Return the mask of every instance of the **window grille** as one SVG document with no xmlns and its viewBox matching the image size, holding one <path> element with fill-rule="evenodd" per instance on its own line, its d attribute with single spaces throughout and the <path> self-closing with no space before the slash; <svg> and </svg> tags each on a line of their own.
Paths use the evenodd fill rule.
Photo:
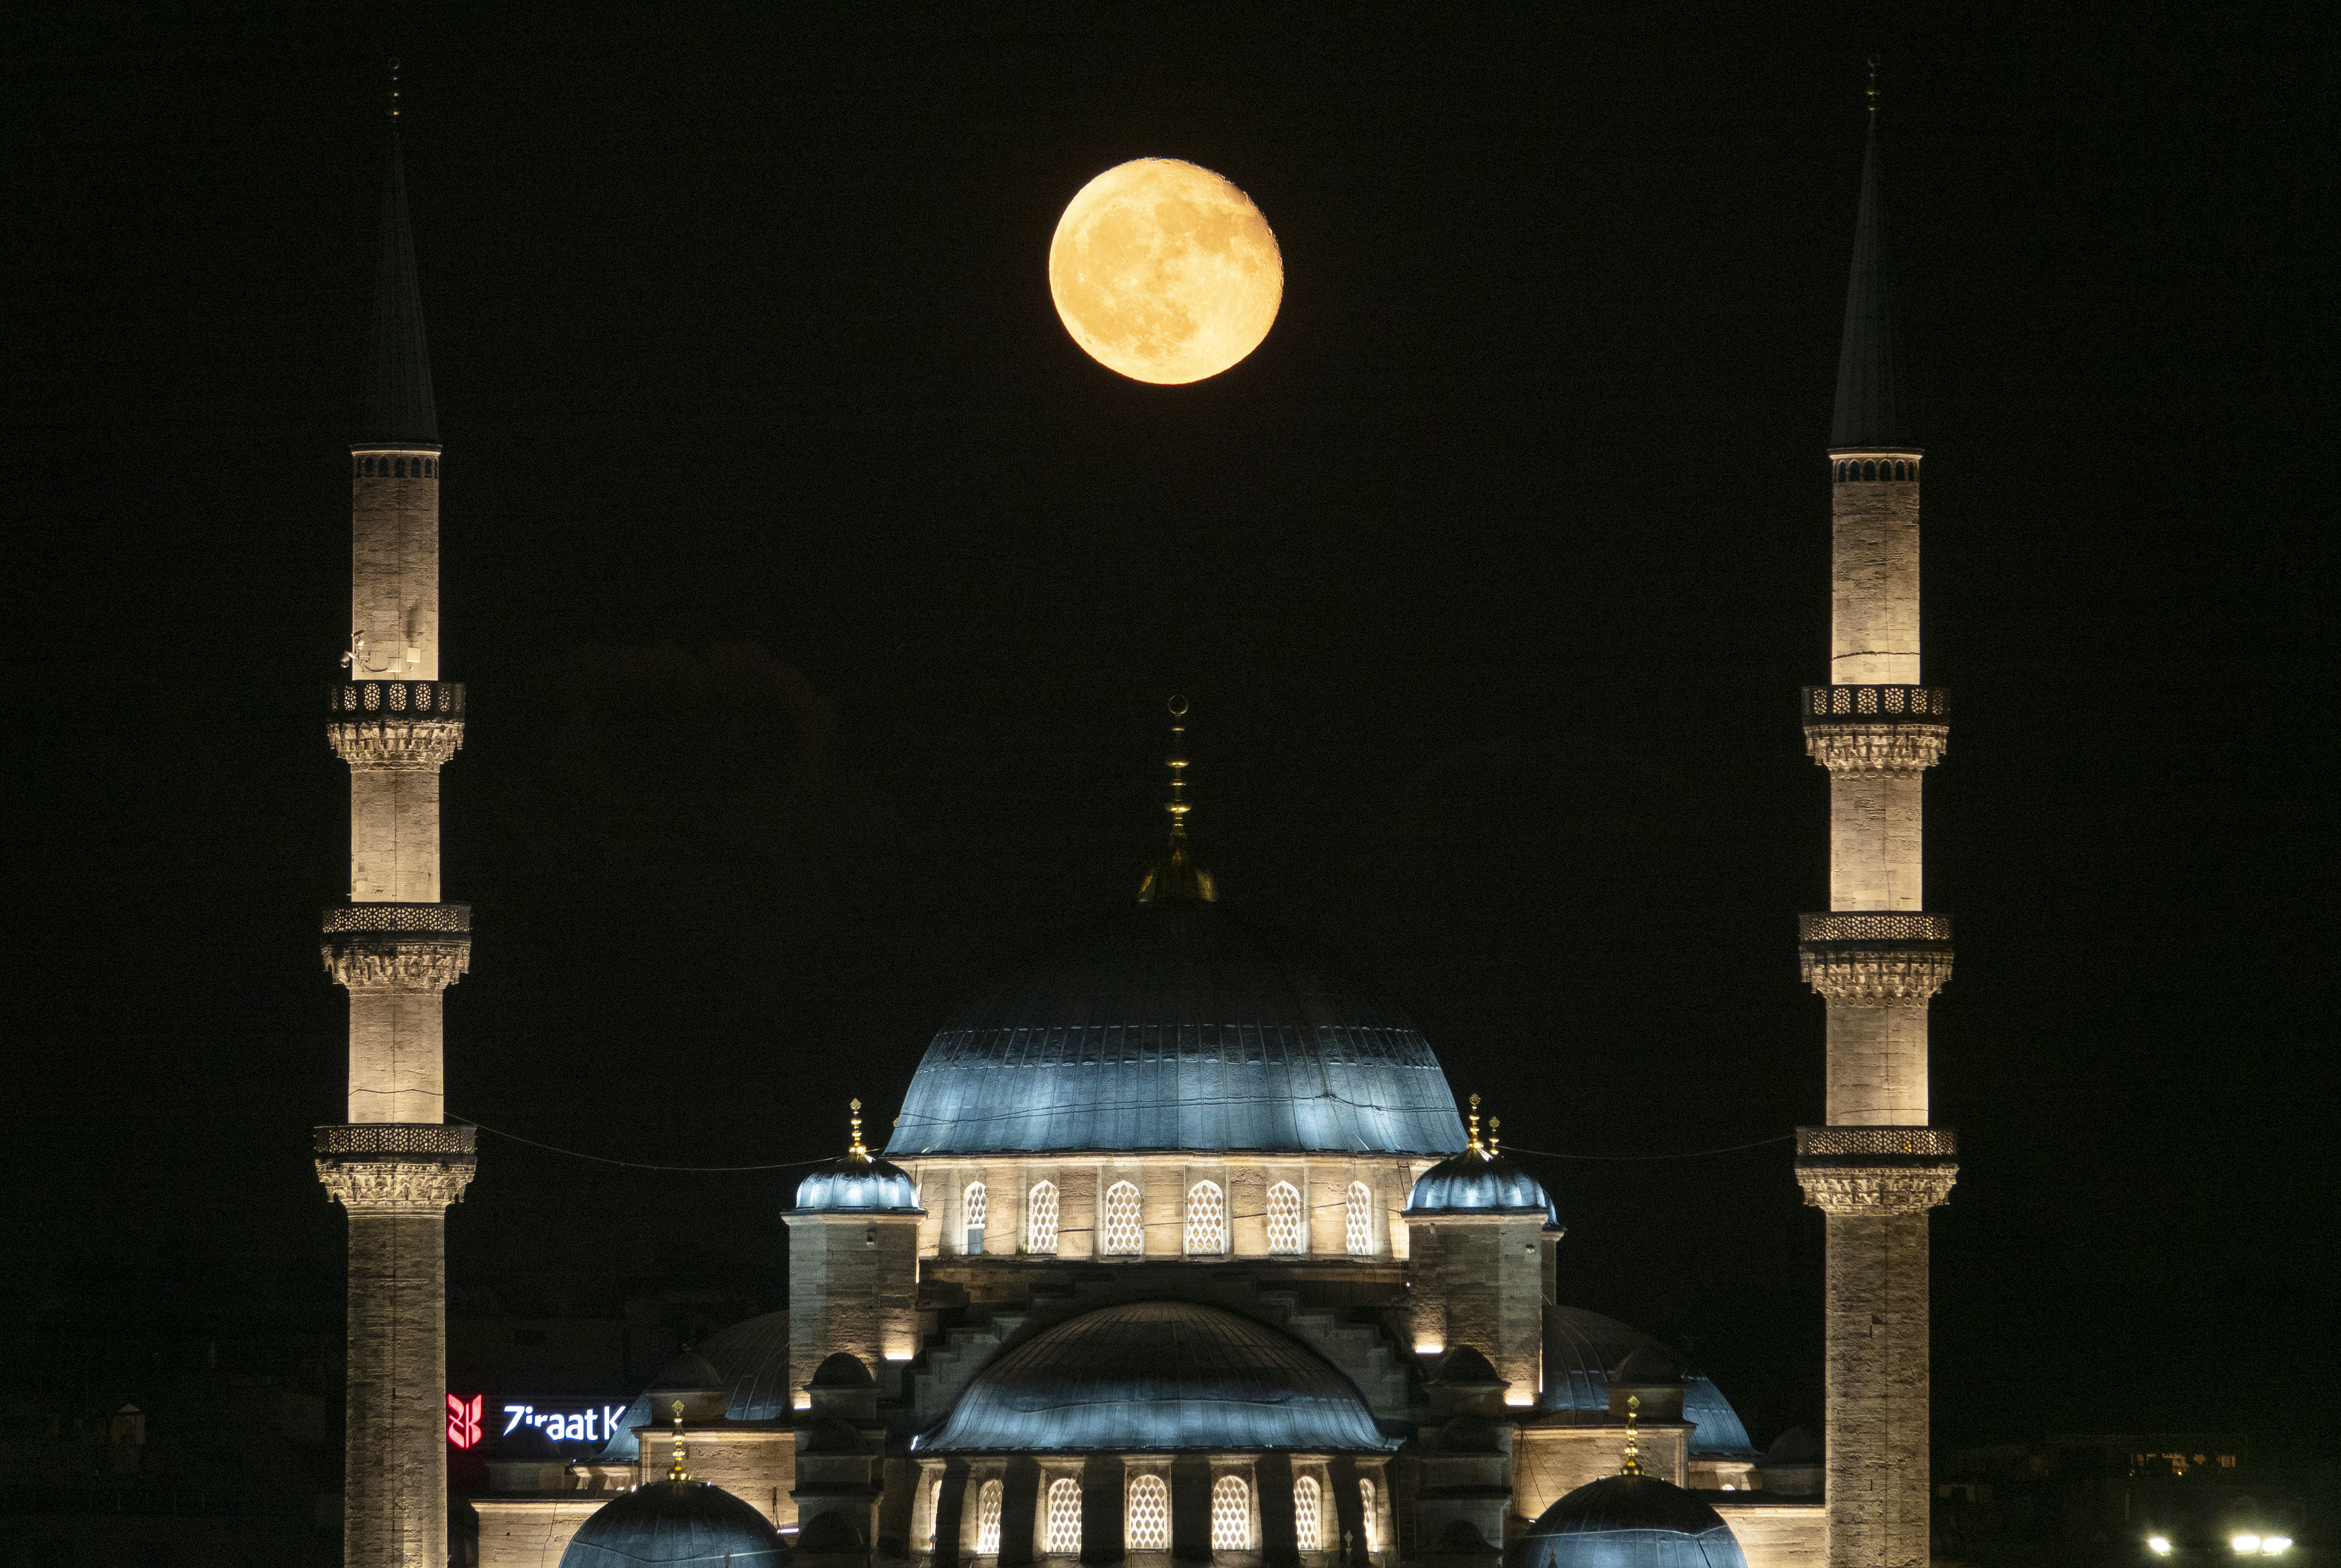
<svg viewBox="0 0 2341 1568">
<path fill-rule="evenodd" d="M 1051 1482 L 1047 1493 L 1046 1551 L 1051 1553 L 1078 1554 L 1081 1547 L 1081 1499 L 1080 1484 L 1076 1479 L 1061 1476 Z"/>
<path fill-rule="evenodd" d="M 983 1482 L 980 1490 L 975 1552 L 978 1556 L 997 1556 L 1001 1546 L 1002 1500 L 1002 1483 L 998 1479 Z"/>
<path fill-rule="evenodd" d="M 1314 1477 L 1303 1475 L 1296 1480 L 1294 1494 L 1297 1547 L 1301 1552 L 1318 1552 L 1323 1550 L 1323 1538 L 1320 1488 Z"/>
<path fill-rule="evenodd" d="M 1250 1490 L 1243 1478 L 1230 1474 L 1219 1477 L 1212 1489 L 1211 1546 L 1214 1551 L 1241 1552 L 1250 1548 Z"/>
<path fill-rule="evenodd" d="M 1027 1250 L 1036 1253 L 1056 1253 L 1059 1213 L 1059 1191 L 1052 1183 L 1042 1181 L 1031 1189 L 1028 1204 Z"/>
<path fill-rule="evenodd" d="M 1272 1253 L 1299 1253 L 1307 1250 L 1301 1196 L 1298 1189 L 1289 1183 L 1280 1182 L 1270 1188 L 1267 1197 L 1267 1229 L 1269 1251 Z"/>
<path fill-rule="evenodd" d="M 1380 1551 L 1377 1502 L 1377 1491 L 1374 1482 L 1370 1479 L 1360 1479 L 1360 1487 L 1365 1550 L 1370 1556 Z"/>
<path fill-rule="evenodd" d="M 1143 1225 L 1139 1189 L 1132 1183 L 1116 1183 L 1108 1192 L 1104 1207 L 1103 1250 L 1108 1254 L 1127 1255 L 1141 1253 L 1143 1250 Z"/>
<path fill-rule="evenodd" d="M 1346 1236 L 1348 1252 L 1353 1255 L 1371 1255 L 1375 1252 L 1371 1193 L 1364 1183 L 1353 1182 L 1348 1189 L 1346 1206 Z"/>
<path fill-rule="evenodd" d="M 985 1185 L 981 1181 L 968 1183 L 963 1194 L 963 1220 L 966 1235 L 966 1251 L 970 1255 L 983 1253 L 988 1205 L 988 1196 Z"/>
<path fill-rule="evenodd" d="M 1168 1488 L 1161 1475 L 1143 1473 L 1133 1479 L 1129 1489 L 1127 1510 L 1127 1549 L 1133 1551 L 1168 1551 L 1170 1540 Z"/>
<path fill-rule="evenodd" d="M 1187 1196 L 1186 1251 L 1191 1254 L 1221 1254 L 1227 1251 L 1225 1209 L 1220 1190 L 1216 1183 L 1206 1181 L 1198 1183 L 1191 1187 Z"/>
</svg>

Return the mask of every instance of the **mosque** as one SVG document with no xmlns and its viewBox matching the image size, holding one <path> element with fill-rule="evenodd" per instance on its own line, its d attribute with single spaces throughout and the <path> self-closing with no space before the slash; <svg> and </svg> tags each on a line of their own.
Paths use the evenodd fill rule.
<svg viewBox="0 0 2341 1568">
<path fill-rule="evenodd" d="M 1926 1002 L 1949 974 L 1948 921 L 1920 903 L 1918 781 L 1946 744 L 1942 690 L 1918 684 L 1918 466 L 1897 399 L 1887 305 L 1873 103 L 1829 464 L 1835 546 L 1831 680 L 1798 694 L 1807 749 L 1830 775 L 1831 911 L 1802 917 L 1801 965 L 1828 1009 L 1828 1124 L 1798 1133 L 1798 1177 L 1828 1223 L 1826 1428 L 1757 1451 L 1722 1390 L 1656 1339 L 1559 1299 L 1564 1217 L 1542 1185 L 1502 1153 L 1496 1120 L 1459 1101 L 1424 1036 L 1300 935 L 1254 922 L 1190 846 L 1184 734 L 1173 724 L 1167 847 L 1122 912 L 1064 936 L 969 1000 L 931 1039 L 882 1151 L 842 1117 L 843 1151 L 787 1193 L 789 1308 L 733 1325 L 667 1364 L 591 1459 L 504 1448 L 476 1511 L 478 1567 L 999 1568 L 1209 1561 L 1219 1568 L 1922 1568 L 1927 1559 L 1927 1215 L 1956 1177 L 1950 1133 L 1926 1124 Z M 469 968 L 469 908 L 440 895 L 437 774 L 462 743 L 464 688 L 440 679 L 437 605 L 438 438 L 393 122 L 364 441 L 354 444 L 354 639 L 329 702 L 332 743 L 352 767 L 352 895 L 325 914 L 325 964 L 351 994 L 349 1121 L 317 1130 L 319 1175 L 350 1214 L 350 1347 L 344 1560 L 354 1568 L 447 1563 L 443 1216 L 474 1172 L 473 1129 L 443 1121 L 441 997 Z"/>
</svg>

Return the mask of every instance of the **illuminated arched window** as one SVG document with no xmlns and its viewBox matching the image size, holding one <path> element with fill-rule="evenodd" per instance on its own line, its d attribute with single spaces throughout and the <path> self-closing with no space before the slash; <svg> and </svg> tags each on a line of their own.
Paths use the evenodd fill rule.
<svg viewBox="0 0 2341 1568">
<path fill-rule="evenodd" d="M 1307 1250 L 1301 1196 L 1298 1189 L 1290 1183 L 1279 1182 L 1270 1187 L 1267 1195 L 1267 1224 L 1268 1250 L 1272 1253 L 1299 1253 Z"/>
<path fill-rule="evenodd" d="M 1220 1189 L 1216 1183 L 1206 1181 L 1194 1183 L 1187 1196 L 1186 1236 L 1185 1249 L 1190 1254 L 1223 1254 L 1228 1248 L 1225 1207 Z"/>
<path fill-rule="evenodd" d="M 1031 1189 L 1028 1204 L 1027 1251 L 1038 1253 L 1053 1253 L 1057 1249 L 1059 1210 L 1059 1191 L 1052 1183 L 1042 1181 Z"/>
<path fill-rule="evenodd" d="M 1126 1521 L 1126 1545 L 1130 1551 L 1168 1551 L 1170 1540 L 1168 1487 L 1160 1474 L 1141 1473 L 1132 1479 L 1128 1493 Z"/>
<path fill-rule="evenodd" d="M 985 1481 L 980 1488 L 975 1552 L 979 1556 L 995 1556 L 1000 1554 L 1003 1488 L 1001 1480 Z"/>
<path fill-rule="evenodd" d="M 1240 1476 L 1230 1474 L 1220 1476 L 1212 1486 L 1211 1545 L 1214 1551 L 1241 1552 L 1250 1549 L 1250 1499 L 1249 1484 Z"/>
<path fill-rule="evenodd" d="M 1370 1191 L 1363 1183 L 1354 1182 L 1349 1185 L 1345 1208 L 1347 1251 L 1353 1255 L 1371 1255 L 1375 1253 L 1372 1197 Z"/>
<path fill-rule="evenodd" d="M 1296 1480 L 1294 1493 L 1297 1547 L 1301 1552 L 1317 1552 L 1323 1550 L 1323 1532 L 1320 1487 L 1313 1476 L 1303 1475 Z"/>
<path fill-rule="evenodd" d="M 966 1241 L 966 1252 L 971 1255 L 982 1253 L 988 1206 L 988 1196 L 985 1185 L 981 1181 L 969 1183 L 963 1192 L 963 1221 Z"/>
<path fill-rule="evenodd" d="M 1371 1479 L 1360 1479 L 1360 1487 L 1365 1550 L 1370 1555 L 1379 1553 L 1379 1525 L 1376 1485 Z"/>
<path fill-rule="evenodd" d="M 1047 1493 L 1045 1551 L 1053 1554 L 1078 1554 L 1081 1547 L 1081 1494 L 1078 1480 L 1061 1476 L 1050 1483 Z"/>
<path fill-rule="evenodd" d="M 1130 1182 L 1120 1182 L 1109 1189 L 1104 1204 L 1102 1246 L 1103 1253 L 1115 1255 L 1134 1255 L 1143 1252 L 1143 1223 L 1139 1189 Z"/>
</svg>

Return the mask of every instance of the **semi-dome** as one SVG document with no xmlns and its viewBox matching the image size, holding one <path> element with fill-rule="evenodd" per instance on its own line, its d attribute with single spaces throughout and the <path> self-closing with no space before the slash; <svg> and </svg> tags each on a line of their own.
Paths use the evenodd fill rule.
<svg viewBox="0 0 2341 1568">
<path fill-rule="evenodd" d="M 1146 1301 L 1098 1308 L 1048 1329 L 1025 1344 L 1010 1350 L 979 1373 L 938 1430 L 918 1440 L 921 1452 L 1137 1451 L 1293 1449 L 1321 1452 L 1385 1452 L 1398 1442 L 1383 1436 L 1356 1387 L 1310 1348 L 1277 1330 L 1217 1307 L 1184 1301 Z"/>
<path fill-rule="evenodd" d="M 853 1153 L 817 1166 L 799 1183 L 795 1208 L 801 1212 L 881 1213 L 920 1213 L 916 1183 L 901 1167 L 866 1152 Z"/>
<path fill-rule="evenodd" d="M 650 1391 L 695 1387 L 722 1387 L 724 1393 L 723 1418 L 732 1422 L 769 1421 L 789 1415 L 793 1402 L 790 1382 L 788 1313 L 776 1311 L 728 1327 L 670 1362 L 631 1403 L 599 1457 L 605 1462 L 634 1462 L 640 1453 L 634 1429 L 662 1423 L 667 1413 L 652 1411 Z M 702 1367 L 712 1367 L 719 1383 L 706 1383 Z"/>
<path fill-rule="evenodd" d="M 1576 1489 L 1548 1507 L 1508 1555 L 1510 1568 L 1746 1568 L 1746 1559 L 1728 1525 L 1711 1506 L 1693 1493 L 1654 1476 L 1632 1473 L 1609 1476 Z"/>
<path fill-rule="evenodd" d="M 696 1481 L 664 1481 L 637 1487 L 613 1499 L 583 1522 L 562 1555 L 559 1568 L 643 1568 L 647 1565 L 726 1565 L 730 1568 L 785 1568 L 791 1560 L 790 1551 L 770 1522 L 750 1503 L 719 1487 Z"/>
<path fill-rule="evenodd" d="M 1666 1363 L 1679 1364 L 1660 1343 L 1624 1323 L 1580 1308 L 1548 1304 L 1543 1310 L 1543 1389 L 1537 1401 L 1539 1409 L 1608 1412 L 1612 1378 L 1638 1351 L 1648 1349 Z M 1696 1372 L 1683 1373 L 1683 1419 L 1695 1423 L 1689 1452 L 1697 1455 L 1754 1457 L 1756 1452 L 1737 1413 L 1708 1377 Z"/>
<path fill-rule="evenodd" d="M 1091 1151 L 1206 1150 L 1447 1154 L 1466 1143 L 1448 1084 L 1427 1041 L 1404 1017 L 1365 986 L 1341 975 L 1303 938 L 1237 917 L 1217 902 L 1159 898 L 1092 924 L 1050 946 L 976 996 L 932 1038 L 885 1150 L 890 1156 Z"/>
<path fill-rule="evenodd" d="M 1539 1183 L 1508 1159 L 1474 1140 L 1463 1151 L 1429 1168 L 1414 1183 L 1406 1214 L 1425 1219 L 1443 1213 L 1540 1213 L 1553 1229 L 1560 1226 L 1557 1208 Z"/>
</svg>

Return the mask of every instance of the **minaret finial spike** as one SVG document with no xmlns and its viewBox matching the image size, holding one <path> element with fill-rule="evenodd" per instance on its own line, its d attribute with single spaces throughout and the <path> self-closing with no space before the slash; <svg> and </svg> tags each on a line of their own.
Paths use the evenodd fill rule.
<svg viewBox="0 0 2341 1568">
<path fill-rule="evenodd" d="M 1170 772 L 1170 798 L 1165 806 L 1171 818 L 1170 836 L 1175 848 L 1185 836 L 1185 815 L 1191 808 L 1183 796 L 1183 771 L 1188 764 L 1184 754 L 1184 726 L 1182 721 L 1189 710 L 1189 702 L 1183 695 L 1174 694 L 1168 701 L 1168 710 L 1171 716 L 1171 755 L 1166 760 Z"/>
<path fill-rule="evenodd" d="M 681 1483 L 689 1479 L 686 1464 L 685 1441 L 682 1420 L 685 1406 L 682 1399 L 677 1398 L 671 1403 L 673 1420 L 673 1452 L 668 1477 L 669 1482 Z"/>
<path fill-rule="evenodd" d="M 1500 1118 L 1490 1116 L 1487 1144 L 1489 1154 L 1491 1159 L 1498 1156 L 1499 1150 L 1498 1133 L 1500 1125 Z"/>
<path fill-rule="evenodd" d="M 1869 125 L 1874 129 L 1879 104 L 1879 91 L 1878 82 L 1879 56 L 1874 53 L 1866 58 L 1868 70 L 1867 97 Z"/>
<path fill-rule="evenodd" d="M 1216 900 L 1216 888 L 1211 874 L 1191 864 L 1187 851 L 1186 815 L 1192 809 L 1184 794 L 1186 759 L 1183 719 L 1190 709 L 1187 697 L 1174 694 L 1167 702 L 1170 719 L 1170 754 L 1167 759 L 1170 793 L 1164 805 L 1170 818 L 1168 851 L 1163 860 L 1144 878 L 1140 892 L 1140 902 L 1150 903 L 1164 900 L 1197 900 L 1209 903 Z"/>
<path fill-rule="evenodd" d="M 850 1101 L 850 1115 L 851 1140 L 850 1157 L 867 1160 L 868 1156 L 861 1134 L 862 1115 L 862 1102 L 856 1097 Z"/>
<path fill-rule="evenodd" d="M 1482 1098 L 1476 1092 L 1469 1096 L 1469 1146 L 1471 1151 L 1479 1152 L 1482 1147 L 1479 1132 L 1479 1108 Z"/>
<path fill-rule="evenodd" d="M 1639 1395 L 1629 1395 L 1627 1403 L 1625 1448 L 1621 1474 L 1638 1476 L 1643 1473 L 1639 1458 L 1639 1445 L 1636 1423 L 1639 1404 Z"/>
<path fill-rule="evenodd" d="M 398 126 L 401 109 L 400 102 L 399 77 L 401 59 L 394 57 L 388 61 L 389 77 L 389 89 L 387 118 L 393 130 Z"/>
</svg>

